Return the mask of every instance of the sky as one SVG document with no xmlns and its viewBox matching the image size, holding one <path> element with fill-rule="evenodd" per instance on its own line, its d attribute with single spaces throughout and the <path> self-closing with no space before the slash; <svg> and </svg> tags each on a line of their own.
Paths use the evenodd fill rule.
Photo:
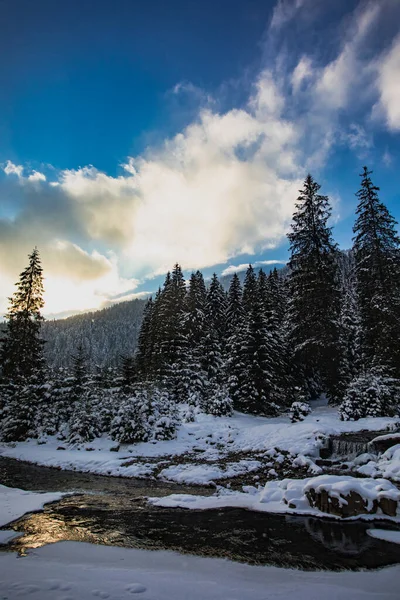
<svg viewBox="0 0 400 600">
<path fill-rule="evenodd" d="M 373 170 L 373 182 L 381 188 L 380 196 L 398 221 L 400 215 L 400 0 L 201 0 L 57 0 L 0 0 L 0 309 L 3 313 L 32 247 L 39 247 L 45 278 L 45 314 L 51 318 L 106 306 L 114 302 L 144 296 L 157 289 L 175 262 L 181 263 L 186 275 L 199 268 L 207 276 L 243 270 L 249 262 L 268 267 L 288 261 L 287 236 L 299 189 L 309 171 L 331 199 L 333 235 L 341 248 L 350 248 L 361 171 L 364 164 Z"/>
</svg>

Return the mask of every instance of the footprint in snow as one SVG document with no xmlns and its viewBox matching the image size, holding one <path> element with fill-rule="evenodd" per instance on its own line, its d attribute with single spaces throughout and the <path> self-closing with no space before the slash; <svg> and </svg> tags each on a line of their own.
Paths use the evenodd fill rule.
<svg viewBox="0 0 400 600">
<path fill-rule="evenodd" d="M 137 583 L 133 583 L 128 585 L 125 587 L 125 590 L 133 594 L 136 593 L 141 593 L 145 592 L 147 588 L 141 584 Z"/>
<path fill-rule="evenodd" d="M 107 599 L 111 596 L 108 593 L 100 590 L 93 590 L 92 593 L 93 596 L 96 597 L 103 599 Z"/>
</svg>

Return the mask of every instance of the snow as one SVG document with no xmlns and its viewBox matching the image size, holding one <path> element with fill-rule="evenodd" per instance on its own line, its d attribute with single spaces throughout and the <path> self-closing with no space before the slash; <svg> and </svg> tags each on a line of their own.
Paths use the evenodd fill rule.
<svg viewBox="0 0 400 600">
<path fill-rule="evenodd" d="M 391 440 L 398 440 L 400 444 L 400 433 L 389 433 L 391 434 L 381 435 L 376 437 L 369 443 L 372 445 L 376 442 L 386 441 Z"/>
<path fill-rule="evenodd" d="M 400 480 L 400 444 L 390 447 L 386 452 L 356 469 L 361 474 L 367 477 L 383 477 L 399 482 Z"/>
<path fill-rule="evenodd" d="M 227 468 L 224 470 L 214 465 L 203 464 L 191 465 L 175 465 L 167 468 L 161 471 L 160 476 L 163 479 L 180 483 L 193 484 L 205 484 L 210 483 L 217 479 L 224 479 L 255 471 L 261 467 L 262 463 L 256 460 L 241 460 L 236 463 L 228 463 Z"/>
<path fill-rule="evenodd" d="M 45 504 L 56 501 L 62 498 L 66 494 L 58 493 L 44 493 L 30 492 L 14 488 L 9 488 L 0 484 L 0 525 L 1 527 L 19 518 L 26 513 L 42 509 Z"/>
<path fill-rule="evenodd" d="M 23 535 L 23 533 L 19 533 L 12 530 L 0 530 L 0 544 L 6 544 L 12 540 L 17 538 Z"/>
<path fill-rule="evenodd" d="M 122 600 L 135 597 L 145 600 L 238 600 L 287 600 L 293 598 L 300 600 L 337 600 L 341 598 L 348 600 L 397 600 L 400 575 L 400 567 L 396 566 L 372 572 L 306 572 L 262 566 L 251 566 L 220 559 L 194 557 L 163 551 L 150 551 L 101 546 L 72 542 L 62 542 L 31 551 L 26 558 L 19 559 L 12 553 L 0 553 L 0 589 L 3 597 L 11 600 L 26 598 L 33 600 L 91 600 L 95 598 Z"/>
<path fill-rule="evenodd" d="M 264 487 L 244 486 L 243 492 L 233 491 L 220 487 L 217 494 L 212 496 L 201 496 L 186 494 L 174 494 L 160 498 L 148 498 L 149 502 L 155 506 L 170 507 L 177 507 L 193 509 L 217 509 L 225 507 L 237 507 L 264 512 L 298 514 L 321 516 L 327 516 L 323 512 L 310 506 L 306 496 L 308 490 L 313 489 L 319 492 L 324 489 L 332 496 L 338 497 L 347 495 L 353 490 L 368 501 L 368 507 L 372 506 L 373 500 L 379 500 L 383 497 L 390 498 L 398 501 L 398 516 L 393 518 L 386 516 L 384 518 L 400 521 L 400 492 L 395 486 L 385 479 L 364 479 L 347 476 L 341 476 L 322 475 L 313 478 L 297 479 L 287 479 L 267 482 Z M 378 518 L 383 515 L 376 513 L 373 518 Z M 342 497 L 341 501 L 346 502 Z"/>
<path fill-rule="evenodd" d="M 268 418 L 235 413 L 233 417 L 216 417 L 199 413 L 194 423 L 184 423 L 180 426 L 176 440 L 146 442 L 133 445 L 121 445 L 119 453 L 110 451 L 117 444 L 104 436 L 82 446 L 69 446 L 54 437 L 48 439 L 47 444 L 38 444 L 36 440 L 0 445 L 0 455 L 11 457 L 39 464 L 100 474 L 133 477 L 151 477 L 160 462 L 169 456 L 183 456 L 194 452 L 199 458 L 197 466 L 184 464 L 171 467 L 165 466 L 159 477 L 185 483 L 208 483 L 216 478 L 227 477 L 230 470 L 238 469 L 236 474 L 246 467 L 245 463 L 227 464 L 227 471 L 212 463 L 231 452 L 272 451 L 276 448 L 290 453 L 299 460 L 294 466 L 306 466 L 316 475 L 319 471 L 312 459 L 317 457 L 326 436 L 363 430 L 382 430 L 395 426 L 396 418 L 366 418 L 355 421 L 340 421 L 336 409 L 325 406 L 319 406 L 301 422 L 291 423 L 289 417 L 284 415 L 274 418 Z M 56 450 L 61 446 L 65 450 Z"/>
<path fill-rule="evenodd" d="M 369 535 L 375 538 L 395 543 L 400 544 L 400 531 L 391 531 L 379 529 L 371 529 L 367 530 L 368 535 Z"/>
</svg>

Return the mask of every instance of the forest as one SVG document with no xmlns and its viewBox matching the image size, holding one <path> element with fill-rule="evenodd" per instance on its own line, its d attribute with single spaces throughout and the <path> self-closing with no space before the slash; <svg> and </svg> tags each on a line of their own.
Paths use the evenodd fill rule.
<svg viewBox="0 0 400 600">
<path fill-rule="evenodd" d="M 249 264 L 243 284 L 235 273 L 226 292 L 216 274 L 207 283 L 200 271 L 193 272 L 187 285 L 179 263 L 167 274 L 163 287 L 146 303 L 134 353 L 127 352 L 127 344 L 114 340 L 114 348 L 118 349 L 118 366 L 94 365 L 88 354 L 85 334 L 71 348 L 69 365 L 50 365 L 45 359 L 43 332 L 43 273 L 38 248 L 30 254 L 28 266 L 21 274 L 7 312 L 0 350 L 1 379 L 0 383 L 1 441 L 12 442 L 33 438 L 45 442 L 48 435 L 73 443 L 86 442 L 105 434 L 121 444 L 174 438 L 180 421 L 195 421 L 198 411 L 221 417 L 235 411 L 272 417 L 288 411 L 293 421 L 300 420 L 310 412 L 310 402 L 322 396 L 336 406 L 342 420 L 356 420 L 368 416 L 391 416 L 397 413 L 400 394 L 400 243 L 396 228 L 397 224 L 380 198 L 369 171 L 363 167 L 354 226 L 353 247 L 346 251 L 339 250 L 329 223 L 331 208 L 329 198 L 320 194 L 320 185 L 308 174 L 296 202 L 292 223 L 288 236 L 290 255 L 287 269 L 257 272 Z"/>
</svg>

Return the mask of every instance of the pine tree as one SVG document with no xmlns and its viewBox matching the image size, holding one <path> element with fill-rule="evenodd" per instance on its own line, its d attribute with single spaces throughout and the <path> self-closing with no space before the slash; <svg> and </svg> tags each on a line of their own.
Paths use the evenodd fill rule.
<svg viewBox="0 0 400 600">
<path fill-rule="evenodd" d="M 134 383 L 136 381 L 137 373 L 139 370 L 137 361 L 134 356 L 130 356 L 120 355 L 120 373 L 122 386 L 129 389 Z M 143 372 L 141 369 L 141 376 Z"/>
<path fill-rule="evenodd" d="M 226 327 L 225 368 L 227 375 L 227 380 L 228 390 L 235 409 L 242 411 L 241 392 L 245 379 L 245 369 L 243 349 L 244 345 L 244 338 L 246 325 L 245 316 L 242 300 L 242 287 L 238 275 L 235 273 L 232 278 L 229 288 L 226 315 Z"/>
<path fill-rule="evenodd" d="M 400 239 L 396 231 L 396 221 L 378 197 L 379 188 L 374 185 L 370 177 L 371 172 L 364 166 L 360 190 L 356 193 L 359 203 L 356 211 L 357 217 L 354 227 L 354 250 L 356 267 L 357 287 L 363 333 L 363 352 L 368 363 L 380 364 L 392 370 L 396 377 L 400 376 Z"/>
<path fill-rule="evenodd" d="M 184 321 L 185 343 L 185 350 L 182 345 L 183 352 L 180 359 L 180 375 L 182 390 L 180 394 L 181 400 L 186 401 L 191 396 L 195 395 L 197 399 L 197 404 L 201 404 L 207 383 L 206 364 L 207 352 L 204 345 L 209 325 L 207 321 L 206 309 L 207 295 L 203 275 L 198 271 L 191 275 L 188 290 L 185 301 Z"/>
<path fill-rule="evenodd" d="M 229 289 L 226 312 L 226 335 L 228 339 L 234 334 L 238 327 L 242 327 L 244 316 L 243 302 L 242 299 L 243 295 L 242 288 L 238 275 L 235 273 L 232 278 Z"/>
<path fill-rule="evenodd" d="M 143 318 L 139 334 L 137 348 L 135 355 L 135 360 L 136 368 L 141 379 L 141 380 L 145 380 L 150 377 L 151 372 L 153 348 L 152 339 L 152 320 L 154 304 L 151 296 L 147 302 L 143 314 Z M 133 380 L 130 375 L 126 371 L 127 379 L 132 379 L 131 384 Z"/>
<path fill-rule="evenodd" d="M 224 343 L 226 332 L 226 319 L 227 299 L 223 288 L 216 274 L 214 273 L 211 279 L 210 285 L 207 294 L 206 315 L 207 321 L 215 331 L 221 343 Z"/>
<path fill-rule="evenodd" d="M 352 253 L 342 254 L 341 265 L 342 280 L 341 281 L 341 303 L 339 319 L 339 350 L 340 354 L 339 379 L 342 398 L 351 381 L 361 372 L 363 364 L 361 348 L 361 335 L 362 333 L 358 298 L 356 288 L 356 282 L 354 258 L 353 252 Z"/>
<path fill-rule="evenodd" d="M 256 299 L 258 289 L 257 280 L 254 269 L 250 264 L 247 270 L 244 281 L 243 288 L 242 304 L 245 312 L 249 313 L 251 310 Z"/>
<path fill-rule="evenodd" d="M 0 363 L 3 377 L 12 380 L 27 379 L 38 383 L 43 380 L 44 372 L 43 346 L 45 342 L 39 337 L 43 318 L 40 312 L 44 305 L 43 296 L 43 283 L 42 268 L 38 251 L 36 247 L 29 256 L 29 265 L 20 275 L 19 281 L 16 285 L 17 289 L 10 301 L 9 310 L 5 317 L 7 325 L 5 337 L 1 340 L 2 346 L 0 354 Z"/>
<path fill-rule="evenodd" d="M 331 401 L 337 401 L 338 371 L 339 366 L 338 335 L 339 292 L 337 278 L 337 248 L 332 238 L 331 228 L 327 224 L 331 211 L 328 198 L 319 194 L 320 185 L 313 180 L 312 176 L 308 175 L 298 198 L 291 231 L 288 235 L 291 250 L 289 283 L 290 287 L 290 315 L 291 329 L 290 342 L 297 374 L 298 385 L 306 385 L 311 397 L 315 397 L 323 390 Z"/>
<path fill-rule="evenodd" d="M 181 267 L 176 263 L 171 275 L 168 272 L 162 291 L 156 298 L 154 304 L 151 329 L 152 333 L 154 376 L 154 380 L 158 382 L 162 389 L 168 389 L 178 402 L 182 400 L 181 395 L 184 388 L 182 382 L 185 378 L 185 355 L 187 348 L 187 339 L 185 329 L 185 309 L 186 287 Z"/>
<path fill-rule="evenodd" d="M 87 356 L 82 343 L 80 343 L 77 348 L 76 353 L 71 357 L 73 366 L 72 368 L 73 376 L 71 391 L 73 400 L 79 400 L 81 397 L 88 379 L 87 366 Z"/>
</svg>

